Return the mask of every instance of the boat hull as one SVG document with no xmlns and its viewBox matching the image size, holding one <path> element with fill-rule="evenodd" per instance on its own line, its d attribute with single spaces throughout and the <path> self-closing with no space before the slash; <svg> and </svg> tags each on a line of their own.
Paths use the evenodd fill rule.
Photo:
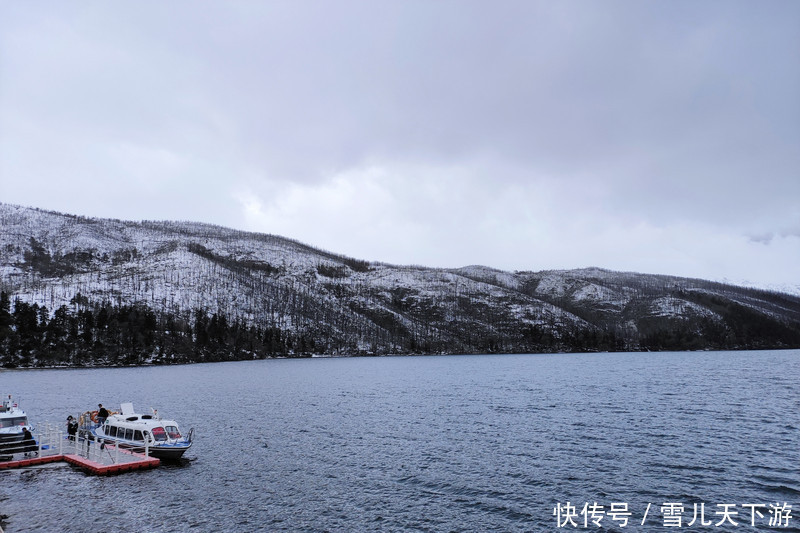
<svg viewBox="0 0 800 533">
<path fill-rule="evenodd" d="M 160 447 L 150 448 L 150 455 L 159 459 L 167 461 L 177 461 L 181 459 L 183 455 L 191 446 L 184 447 Z"/>
<path fill-rule="evenodd" d="M 102 443 L 119 446 L 120 448 L 143 454 L 147 451 L 147 455 L 166 461 L 176 461 L 180 459 L 186 451 L 191 448 L 191 443 L 183 444 L 183 443 L 163 445 L 150 445 L 146 450 L 143 443 L 120 440 L 92 433 L 95 440 Z"/>
</svg>

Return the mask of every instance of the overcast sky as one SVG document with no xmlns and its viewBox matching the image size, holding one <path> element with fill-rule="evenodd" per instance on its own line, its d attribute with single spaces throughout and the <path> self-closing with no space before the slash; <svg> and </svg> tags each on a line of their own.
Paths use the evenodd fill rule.
<svg viewBox="0 0 800 533">
<path fill-rule="evenodd" d="M 482 264 L 508 270 L 598 267 L 774 285 L 800 286 L 800 2 L 794 1 L 384 1 L 191 1 L 34 1 L 0 3 L 0 201 L 98 217 L 200 221 L 285 236 L 360 259 L 444 267 Z"/>
</svg>

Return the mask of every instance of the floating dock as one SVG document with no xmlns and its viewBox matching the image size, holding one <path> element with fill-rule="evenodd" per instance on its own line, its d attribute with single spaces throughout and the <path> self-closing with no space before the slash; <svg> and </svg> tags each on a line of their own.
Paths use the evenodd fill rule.
<svg viewBox="0 0 800 533">
<path fill-rule="evenodd" d="M 103 476 L 123 473 L 138 470 L 155 468 L 161 464 L 159 459 L 138 454 L 131 454 L 140 457 L 133 457 L 126 461 L 117 463 L 105 464 L 74 454 L 55 454 L 36 457 L 28 457 L 4 462 L 0 462 L 0 470 L 21 468 L 57 462 L 63 461 L 78 467 L 88 474 Z M 119 453 L 131 453 L 121 449 Z"/>
<path fill-rule="evenodd" d="M 25 456 L 21 453 L 16 453 L 8 460 L 4 461 L 0 458 L 0 470 L 15 469 L 57 462 L 66 462 L 79 468 L 88 474 L 103 476 L 154 468 L 160 466 L 160 460 L 150 456 L 121 448 L 112 444 L 102 445 L 95 441 L 78 438 L 72 440 L 67 438 L 59 432 L 54 435 L 42 436 L 37 445 L 36 456 Z"/>
</svg>

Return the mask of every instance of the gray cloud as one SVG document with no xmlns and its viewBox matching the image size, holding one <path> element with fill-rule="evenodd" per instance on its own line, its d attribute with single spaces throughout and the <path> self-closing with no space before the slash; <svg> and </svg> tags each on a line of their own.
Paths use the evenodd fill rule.
<svg viewBox="0 0 800 533">
<path fill-rule="evenodd" d="M 633 269 L 655 267 L 639 253 L 651 239 L 668 241 L 673 257 L 650 251 L 662 260 L 660 271 L 759 278 L 762 273 L 729 268 L 754 235 L 781 235 L 781 242 L 761 239 L 788 260 L 800 258 L 796 234 L 780 233 L 795 226 L 800 208 L 800 76 L 800 5 L 794 2 L 506 2 L 388 2 L 84 3 L 36 2 L 3 5 L 0 26 L 0 179 L 3 200 L 99 216 L 194 219 L 277 232 L 366 258 L 453 265 L 468 261 L 512 268 L 597 265 Z M 729 244 L 704 259 L 699 237 Z M 357 212 L 372 213 L 367 228 Z M 405 244 L 384 250 L 386 241 Z"/>
</svg>

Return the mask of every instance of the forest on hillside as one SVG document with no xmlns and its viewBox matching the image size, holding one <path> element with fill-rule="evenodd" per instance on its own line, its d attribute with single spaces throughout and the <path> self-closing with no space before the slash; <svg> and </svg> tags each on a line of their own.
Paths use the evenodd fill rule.
<svg viewBox="0 0 800 533">
<path fill-rule="evenodd" d="M 8 294 L 3 291 L 0 295 L 0 364 L 6 368 L 23 367 L 167 364 L 212 361 L 238 360 L 282 356 L 312 354 L 315 349 L 314 342 L 302 335 L 293 336 L 274 328 L 248 327 L 238 321 L 229 322 L 225 315 L 209 314 L 199 310 L 191 317 L 181 317 L 155 311 L 144 305 L 128 305 L 94 304 L 79 295 L 74 298 L 72 306 L 61 306 L 51 314 L 47 307 L 16 300 L 12 303 Z"/>
<path fill-rule="evenodd" d="M 233 320 L 221 313 L 210 313 L 200 310 L 178 316 L 154 310 L 144 305 L 119 305 L 92 303 L 80 295 L 75 296 L 70 306 L 61 306 L 52 313 L 45 307 L 11 298 L 5 291 L 0 296 L 0 365 L 7 368 L 26 367 L 169 364 L 258 359 L 273 357 L 309 357 L 313 355 L 362 355 L 460 353 L 464 350 L 450 351 L 440 337 L 432 334 L 428 337 L 415 335 L 399 346 L 360 342 L 355 344 L 345 338 L 325 336 L 322 332 L 309 329 L 298 333 L 269 326 L 260 327 Z M 522 334 L 516 342 L 506 339 L 475 339 L 474 352 L 524 352 L 563 351 L 569 347 L 563 339 L 531 330 Z M 578 351 L 598 349 L 611 350 L 624 348 L 611 336 L 601 336 L 588 332 L 567 340 Z"/>
<path fill-rule="evenodd" d="M 441 336 L 422 329 L 416 334 L 391 345 L 362 342 L 357 343 L 313 329 L 297 332 L 266 326 L 249 325 L 220 313 L 210 313 L 201 309 L 179 315 L 154 310 L 144 305 L 116 305 L 92 302 L 78 293 L 68 306 L 61 306 L 52 313 L 47 307 L 28 303 L 2 291 L 0 295 L 0 365 L 6 368 L 68 366 L 119 366 L 261 359 L 271 357 L 307 357 L 313 355 L 381 355 L 386 354 L 583 352 L 633 350 L 685 350 L 749 348 L 783 348 L 800 346 L 800 328 L 781 325 L 769 320 L 759 320 L 758 315 L 742 308 L 733 311 L 744 315 L 733 321 L 733 328 L 715 323 L 683 325 L 676 323 L 669 327 L 655 325 L 634 347 L 610 331 L 601 331 L 591 328 L 560 334 L 534 327 L 500 336 L 465 339 L 456 344 L 444 342 Z M 730 305 L 720 301 L 716 305 Z"/>
</svg>

